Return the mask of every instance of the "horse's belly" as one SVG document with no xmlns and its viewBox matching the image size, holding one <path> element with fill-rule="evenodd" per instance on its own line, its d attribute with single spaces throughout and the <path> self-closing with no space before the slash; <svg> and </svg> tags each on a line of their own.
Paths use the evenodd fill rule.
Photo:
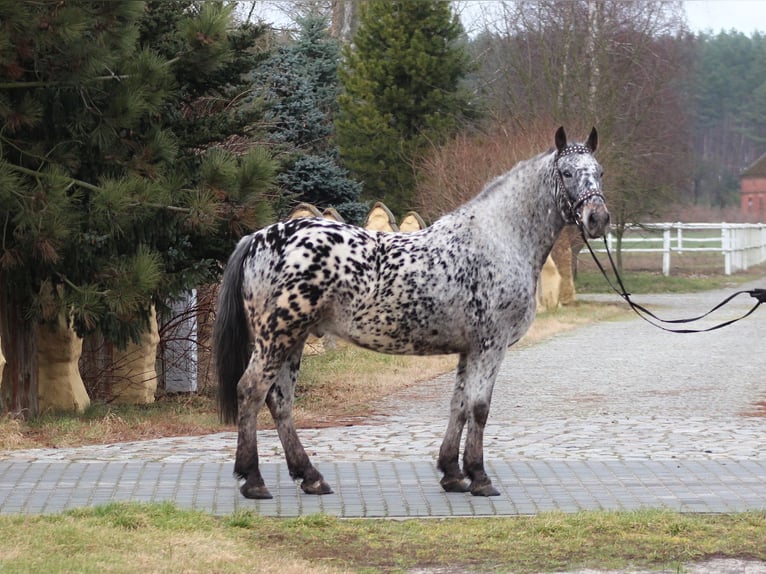
<svg viewBox="0 0 766 574">
<path fill-rule="evenodd" d="M 464 347 L 453 342 L 441 340 L 432 340 L 417 338 L 405 339 L 401 338 L 360 336 L 347 338 L 356 345 L 378 352 L 391 354 L 414 355 L 426 355 L 449 354 L 461 352 Z"/>
<path fill-rule="evenodd" d="M 355 321 L 346 325 L 335 324 L 327 326 L 326 330 L 359 346 L 382 353 L 422 355 L 458 353 L 465 349 L 465 339 L 460 330 L 454 329 L 452 325 L 413 325 L 402 319 L 383 314 L 378 314 L 373 317 Z"/>
<path fill-rule="evenodd" d="M 424 289 L 427 295 L 404 298 L 356 298 L 342 304 L 337 296 L 327 316 L 325 330 L 365 348 L 385 353 L 421 355 L 463 353 L 490 345 L 513 344 L 527 331 L 535 315 L 534 284 L 517 283 L 503 288 L 485 289 L 478 302 L 465 297 L 446 296 L 438 290 Z"/>
</svg>

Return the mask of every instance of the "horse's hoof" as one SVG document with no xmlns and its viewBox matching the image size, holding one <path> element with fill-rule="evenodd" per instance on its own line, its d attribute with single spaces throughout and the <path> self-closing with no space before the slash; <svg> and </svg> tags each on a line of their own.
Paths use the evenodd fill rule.
<svg viewBox="0 0 766 574">
<path fill-rule="evenodd" d="M 309 483 L 304 480 L 301 484 L 301 488 L 304 493 L 317 495 L 332 494 L 333 491 L 329 485 L 322 479 Z"/>
<path fill-rule="evenodd" d="M 480 485 L 472 485 L 470 489 L 472 496 L 483 496 L 487 497 L 492 496 L 499 496 L 500 492 L 496 489 L 494 487 L 491 483 L 488 482 Z"/>
<path fill-rule="evenodd" d="M 242 495 L 246 498 L 251 499 L 272 499 L 273 497 L 265 486 L 257 486 L 249 485 L 246 483 L 241 486 L 240 491 Z"/>
<path fill-rule="evenodd" d="M 465 481 L 459 478 L 449 478 L 445 477 L 441 479 L 440 483 L 443 489 L 447 492 L 469 492 L 469 486 L 465 482 Z"/>
</svg>

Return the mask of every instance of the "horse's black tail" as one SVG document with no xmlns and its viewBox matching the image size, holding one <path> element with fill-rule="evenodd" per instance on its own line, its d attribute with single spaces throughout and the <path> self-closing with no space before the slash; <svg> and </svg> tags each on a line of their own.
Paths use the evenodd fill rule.
<svg viewBox="0 0 766 574">
<path fill-rule="evenodd" d="M 238 412 L 237 385 L 249 362 L 251 351 L 250 337 L 242 294 L 243 272 L 243 262 L 249 251 L 251 243 L 246 237 L 238 245 L 230 257 L 225 269 L 218 295 L 216 317 L 213 335 L 213 350 L 216 363 L 216 371 L 218 378 L 218 398 L 220 419 L 225 423 L 236 423 Z"/>
</svg>

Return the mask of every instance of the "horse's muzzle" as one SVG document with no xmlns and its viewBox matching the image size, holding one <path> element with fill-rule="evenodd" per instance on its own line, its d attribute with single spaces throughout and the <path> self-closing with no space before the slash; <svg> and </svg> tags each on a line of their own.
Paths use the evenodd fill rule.
<svg viewBox="0 0 766 574">
<path fill-rule="evenodd" d="M 582 207 L 581 220 L 583 229 L 589 238 L 596 238 L 604 236 L 608 230 L 610 222 L 610 215 L 603 200 L 599 197 L 595 197 L 590 200 L 585 202 Z"/>
</svg>

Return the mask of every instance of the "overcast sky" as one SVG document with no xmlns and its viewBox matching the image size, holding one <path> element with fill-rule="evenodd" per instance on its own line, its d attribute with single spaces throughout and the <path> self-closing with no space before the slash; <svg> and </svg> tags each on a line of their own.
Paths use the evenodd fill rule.
<svg viewBox="0 0 766 574">
<path fill-rule="evenodd" d="M 722 30 L 729 31 L 734 29 L 749 35 L 755 31 L 766 32 L 766 0 L 683 0 L 689 27 L 693 32 L 709 31 L 718 32 Z M 457 10 L 465 13 L 463 21 L 467 31 L 471 33 L 471 14 L 479 15 L 483 12 L 491 12 L 496 5 L 495 0 L 459 0 L 456 5 Z M 482 18 L 478 17 L 476 25 L 480 26 Z"/>
<path fill-rule="evenodd" d="M 755 31 L 762 32 L 766 31 L 766 1 L 762 0 L 685 0 L 684 4 L 686 10 L 689 27 L 694 31 L 709 31 L 718 32 L 722 29 L 726 31 L 734 29 L 749 35 Z"/>
<path fill-rule="evenodd" d="M 695 32 L 711 30 L 715 32 L 734 29 L 749 35 L 755 31 L 766 32 L 766 0 L 684 0 L 688 23 L 691 30 Z M 255 2 L 254 14 L 277 25 L 284 25 L 288 19 L 284 12 L 290 13 L 290 3 L 285 0 L 244 0 L 240 2 L 240 11 L 247 13 L 252 2 Z M 495 0 L 459 0 L 458 9 L 467 9 L 472 12 L 490 8 Z M 467 22 L 463 22 L 470 34 L 471 25 Z"/>
</svg>

